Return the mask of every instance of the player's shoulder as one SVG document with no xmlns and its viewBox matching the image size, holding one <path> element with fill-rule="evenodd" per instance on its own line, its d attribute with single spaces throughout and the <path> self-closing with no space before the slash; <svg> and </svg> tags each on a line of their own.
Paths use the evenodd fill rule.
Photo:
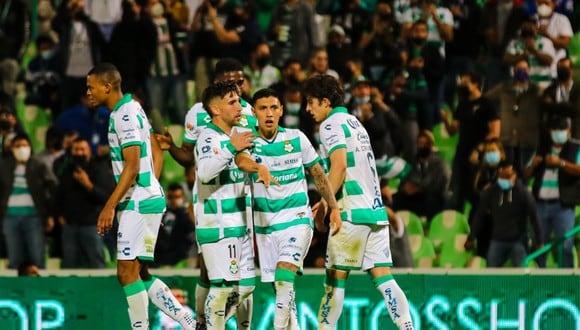
<svg viewBox="0 0 580 330">
<path fill-rule="evenodd" d="M 186 115 L 195 115 L 198 113 L 202 113 L 207 112 L 203 106 L 203 103 L 201 102 L 197 102 L 189 109 Z"/>
</svg>

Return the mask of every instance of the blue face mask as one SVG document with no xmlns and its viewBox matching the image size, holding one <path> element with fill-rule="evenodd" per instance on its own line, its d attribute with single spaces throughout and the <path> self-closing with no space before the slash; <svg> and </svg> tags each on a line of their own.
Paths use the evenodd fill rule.
<svg viewBox="0 0 580 330">
<path fill-rule="evenodd" d="M 568 139 L 568 135 L 567 130 L 552 130 L 551 133 L 551 138 L 554 143 L 558 145 L 562 145 L 566 143 Z"/>
<path fill-rule="evenodd" d="M 370 102 L 370 96 L 367 96 L 362 98 L 356 97 L 355 96 L 355 100 L 356 104 L 365 104 Z"/>
<path fill-rule="evenodd" d="M 513 185 L 512 181 L 508 179 L 499 178 L 498 177 L 497 182 L 499 186 L 502 190 L 508 190 L 512 188 L 513 186 Z"/>
<path fill-rule="evenodd" d="M 493 166 L 499 164 L 500 160 L 500 153 L 497 151 L 491 151 L 485 153 L 485 157 L 484 158 L 486 163 Z"/>
<path fill-rule="evenodd" d="M 42 52 L 41 51 L 40 55 L 43 59 L 48 60 L 52 58 L 54 53 L 54 51 L 50 50 L 46 50 Z"/>
<path fill-rule="evenodd" d="M 290 113 L 295 114 L 299 112 L 301 108 L 301 104 L 299 103 L 287 103 L 285 107 L 286 110 Z"/>
</svg>

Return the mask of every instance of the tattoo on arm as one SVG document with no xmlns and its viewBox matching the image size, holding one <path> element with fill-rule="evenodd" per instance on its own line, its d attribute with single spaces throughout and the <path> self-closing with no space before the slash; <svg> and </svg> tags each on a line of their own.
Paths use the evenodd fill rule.
<svg viewBox="0 0 580 330">
<path fill-rule="evenodd" d="M 327 202 L 330 208 L 338 208 L 338 205 L 334 195 L 328 179 L 322 168 L 318 163 L 308 169 L 313 178 L 316 186 L 320 194 Z"/>
</svg>

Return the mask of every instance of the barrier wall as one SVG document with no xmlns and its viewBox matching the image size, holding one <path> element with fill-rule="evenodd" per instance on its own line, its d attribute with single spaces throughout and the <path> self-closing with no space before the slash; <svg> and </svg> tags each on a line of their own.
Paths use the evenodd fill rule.
<svg viewBox="0 0 580 330">
<path fill-rule="evenodd" d="M 495 275 L 473 274 L 399 274 L 395 277 L 410 299 L 412 316 L 417 329 L 580 329 L 580 277 L 572 273 L 567 275 L 529 274 Z M 0 277 L 0 329 L 12 330 L 23 329 L 128 329 L 127 306 L 121 289 L 113 275 L 95 277 L 79 276 L 28 278 Z M 391 322 L 380 294 L 374 289 L 368 275 L 354 274 L 348 279 L 343 313 L 338 329 L 395 329 Z M 324 274 L 310 274 L 297 278 L 297 304 L 301 329 L 316 329 L 317 310 L 323 291 Z M 272 329 L 274 306 L 271 285 L 258 284 L 254 300 L 254 329 Z M 179 276 L 160 276 L 170 285 L 180 286 L 189 292 L 190 302 L 192 306 L 197 277 L 183 275 Z"/>
</svg>

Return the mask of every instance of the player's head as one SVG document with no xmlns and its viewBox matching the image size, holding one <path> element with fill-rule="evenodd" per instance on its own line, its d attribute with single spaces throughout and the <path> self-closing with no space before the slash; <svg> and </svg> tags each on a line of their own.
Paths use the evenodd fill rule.
<svg viewBox="0 0 580 330">
<path fill-rule="evenodd" d="M 87 76 L 87 90 L 88 104 L 90 107 L 94 107 L 102 105 L 105 105 L 114 92 L 120 92 L 121 86 L 121 76 L 115 65 L 108 63 L 100 63 L 90 70 Z"/>
<path fill-rule="evenodd" d="M 344 105 L 344 92 L 339 83 L 334 77 L 327 75 L 317 75 L 307 79 L 304 86 L 304 92 L 307 99 L 307 111 L 314 117 L 315 121 L 320 122 L 324 120 L 333 108 Z"/>
<path fill-rule="evenodd" d="M 240 95 L 242 85 L 244 84 L 245 78 L 243 70 L 243 65 L 237 60 L 233 58 L 223 58 L 216 63 L 214 71 L 214 76 L 213 83 L 226 82 L 231 82 L 235 83 L 238 87 L 238 92 Z"/>
<path fill-rule="evenodd" d="M 276 92 L 272 89 L 266 88 L 267 89 L 262 89 L 256 92 L 253 97 L 253 112 L 257 119 L 258 123 L 258 130 L 262 136 L 269 138 L 273 137 L 277 131 L 279 122 L 283 112 L 283 108 Z"/>
<path fill-rule="evenodd" d="M 223 82 L 210 85 L 204 90 L 202 97 L 202 102 L 204 107 L 213 120 L 223 120 L 224 122 L 232 127 L 238 125 L 241 118 L 241 112 L 242 108 L 240 102 L 238 92 L 238 88 L 234 83 L 228 82 Z"/>
</svg>

